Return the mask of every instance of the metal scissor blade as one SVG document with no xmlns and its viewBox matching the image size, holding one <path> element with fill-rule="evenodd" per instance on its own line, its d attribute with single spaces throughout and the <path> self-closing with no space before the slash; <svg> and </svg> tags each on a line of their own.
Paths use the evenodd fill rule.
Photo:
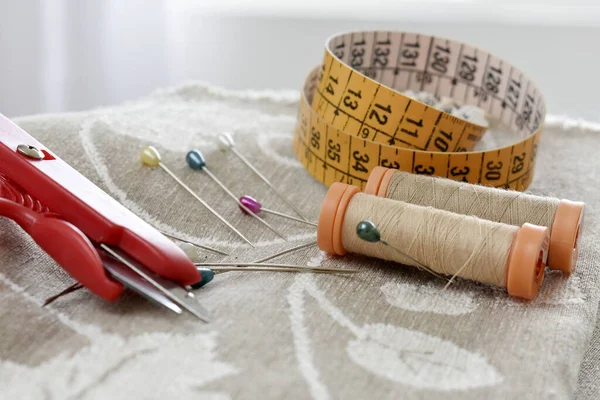
<svg viewBox="0 0 600 400">
<path fill-rule="evenodd" d="M 206 322 L 210 322 L 210 313 L 199 303 L 195 299 L 194 295 L 175 283 L 159 276 L 134 260 L 121 250 L 117 248 L 113 248 L 105 244 L 98 245 L 106 252 L 115 259 L 119 261 L 136 273 L 155 289 L 160 292 L 179 306 L 186 309 L 200 319 Z"/>
<path fill-rule="evenodd" d="M 124 285 L 152 301 L 173 311 L 178 314 L 181 314 L 182 309 L 178 306 L 159 290 L 157 289 L 141 276 L 121 262 L 110 256 L 105 252 L 100 252 L 101 258 L 104 266 L 111 276 L 116 280 L 120 282 Z"/>
</svg>

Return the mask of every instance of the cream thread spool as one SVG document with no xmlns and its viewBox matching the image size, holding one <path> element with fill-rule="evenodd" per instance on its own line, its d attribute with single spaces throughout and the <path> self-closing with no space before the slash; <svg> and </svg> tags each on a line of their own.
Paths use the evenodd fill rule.
<svg viewBox="0 0 600 400">
<path fill-rule="evenodd" d="M 510 295 L 527 299 L 535 298 L 543 279 L 544 269 L 547 259 L 550 229 L 525 223 L 522 227 L 518 227 L 436 209 L 368 195 L 360 192 L 358 187 L 337 182 L 330 187 L 322 207 L 318 229 L 318 243 L 321 250 L 333 254 L 342 255 L 351 252 L 416 266 L 414 260 L 439 274 L 453 275 L 506 288 Z M 364 241 L 357 236 L 356 227 L 362 220 L 369 220 L 379 227 L 382 237 L 394 247 Z M 399 249 L 409 257 L 404 257 L 393 248 Z"/>
<path fill-rule="evenodd" d="M 464 215 L 470 215 L 489 220 L 518 226 L 529 223 L 550 228 L 550 242 L 548 260 L 548 267 L 555 269 L 570 273 L 574 270 L 577 262 L 579 233 L 583 220 L 584 203 L 532 195 L 520 192 L 470 184 L 443 178 L 419 175 L 377 166 L 370 175 L 364 193 L 424 206 L 429 206 Z"/>
</svg>

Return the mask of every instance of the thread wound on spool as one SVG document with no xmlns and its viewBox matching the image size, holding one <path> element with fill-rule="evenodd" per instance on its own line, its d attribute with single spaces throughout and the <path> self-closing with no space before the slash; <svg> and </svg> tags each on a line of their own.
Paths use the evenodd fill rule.
<svg viewBox="0 0 600 400">
<path fill-rule="evenodd" d="M 361 194 L 357 194 L 351 199 L 346 211 L 342 233 L 342 242 L 345 249 L 350 252 L 371 256 L 410 265 L 415 265 L 414 260 L 440 274 L 457 276 L 506 288 L 506 267 L 509 251 L 514 237 L 519 228 L 517 227 L 412 204 Z M 403 252 L 406 256 L 389 247 L 370 243 L 360 240 L 355 234 L 356 224 L 365 219 L 372 221 L 379 227 L 383 239 Z"/>
<path fill-rule="evenodd" d="M 374 182 L 368 186 L 370 193 L 380 196 L 424 206 L 429 206 L 465 215 L 472 215 L 489 220 L 519 226 L 528 223 L 551 228 L 551 239 L 548 262 L 550 267 L 570 273 L 575 267 L 577 256 L 577 231 L 582 221 L 583 204 L 555 198 L 538 196 L 512 191 L 464 183 L 442 178 L 418 175 L 390 169 L 383 173 L 383 168 L 373 176 Z"/>
</svg>

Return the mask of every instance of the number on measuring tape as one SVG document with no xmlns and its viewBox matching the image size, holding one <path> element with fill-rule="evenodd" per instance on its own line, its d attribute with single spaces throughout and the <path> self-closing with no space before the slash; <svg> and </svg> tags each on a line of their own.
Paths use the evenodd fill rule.
<svg viewBox="0 0 600 400">
<path fill-rule="evenodd" d="M 311 72 L 306 80 L 299 107 L 297 126 L 294 131 L 294 149 L 300 161 L 312 175 L 327 185 L 341 181 L 364 187 L 370 172 L 378 165 L 419 174 L 440 176 L 472 183 L 523 190 L 531 183 L 545 109 L 544 100 L 537 88 L 523 73 L 506 61 L 474 47 L 447 39 L 412 33 L 370 31 L 338 35 L 329 40 L 322 65 Z M 402 94 L 406 90 L 430 92 L 439 97 L 447 97 L 459 104 L 469 104 L 483 109 L 485 113 L 524 138 L 513 145 L 485 151 L 473 151 L 486 131 L 484 127 L 436 109 Z"/>
</svg>

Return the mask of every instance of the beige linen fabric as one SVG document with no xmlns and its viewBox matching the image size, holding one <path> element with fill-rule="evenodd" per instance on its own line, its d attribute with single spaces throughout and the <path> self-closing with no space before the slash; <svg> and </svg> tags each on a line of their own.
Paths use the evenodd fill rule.
<svg viewBox="0 0 600 400">
<path fill-rule="evenodd" d="M 70 295 L 45 308 L 39 307 L 44 299 L 69 285 L 73 281 L 12 222 L 0 218 L 0 398 L 5 399 L 122 399 L 130 398 L 273 399 L 287 398 L 352 399 L 477 399 L 570 398 L 576 388 L 580 366 L 594 329 L 599 293 L 598 164 L 596 154 L 600 140 L 596 127 L 563 126 L 560 119 L 548 122 L 539 151 L 538 166 L 531 192 L 587 202 L 578 269 L 568 280 L 559 272 L 548 273 L 539 297 L 531 303 L 511 299 L 502 290 L 462 281 L 443 293 L 443 283 L 415 269 L 360 256 L 328 257 L 315 247 L 282 257 L 280 262 L 360 268 L 361 272 L 354 276 L 238 272 L 219 275 L 196 296 L 214 315 L 213 321 L 206 325 L 188 315 L 174 315 L 129 292 L 111 305 L 83 290 Z M 219 132 L 231 131 L 241 151 L 316 221 L 326 188 L 304 171 L 292 153 L 291 134 L 296 114 L 297 92 L 233 93 L 194 83 L 120 106 L 75 114 L 45 115 L 18 119 L 17 123 L 124 205 L 156 227 L 232 252 L 226 260 L 250 261 L 316 238 L 313 228 L 274 217 L 264 217 L 291 238 L 288 244 L 237 210 L 230 200 L 205 175 L 187 168 L 183 157 L 190 148 L 201 148 L 212 171 L 238 195 L 248 194 L 260 199 L 266 207 L 291 213 L 236 157 L 218 152 L 215 138 Z M 150 143 L 162 151 L 164 163 L 253 240 L 258 248 L 248 248 L 160 170 L 141 166 L 139 151 Z M 587 353 L 580 398 L 595 398 L 596 352 Z M 221 257 L 198 251 L 198 260 L 221 261 Z"/>
</svg>

